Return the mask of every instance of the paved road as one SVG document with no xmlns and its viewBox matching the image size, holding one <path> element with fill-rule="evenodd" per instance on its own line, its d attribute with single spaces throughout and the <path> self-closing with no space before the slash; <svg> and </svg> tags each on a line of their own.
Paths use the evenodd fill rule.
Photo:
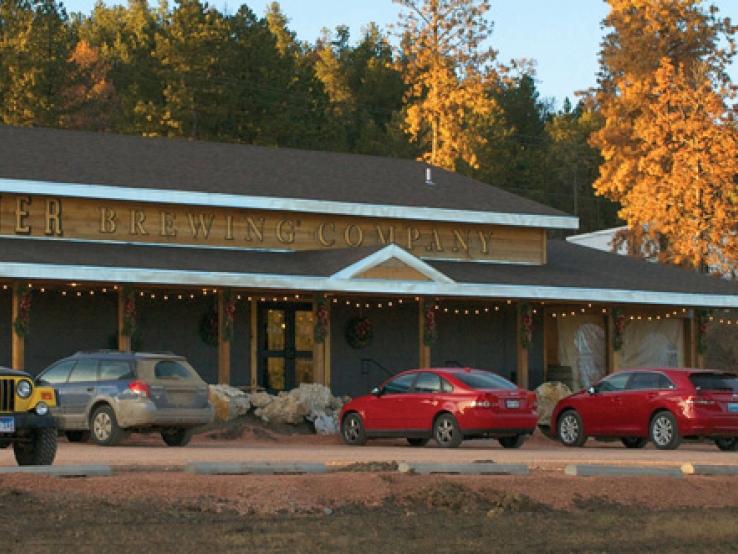
<svg viewBox="0 0 738 554">
<path fill-rule="evenodd" d="M 379 462 L 388 461 L 457 463 L 479 461 L 493 461 L 499 463 L 525 463 L 540 469 L 559 469 L 570 463 L 591 463 L 624 465 L 641 464 L 661 466 L 679 466 L 685 463 L 714 464 L 738 464 L 738 452 L 721 452 L 712 444 L 688 444 L 675 451 L 658 451 L 650 445 L 643 450 L 629 450 L 616 443 L 589 441 L 585 447 L 575 449 L 565 448 L 541 436 L 534 437 L 519 450 L 502 449 L 496 441 L 469 441 L 457 449 L 451 450 L 435 447 L 432 443 L 423 448 L 408 447 L 404 441 L 376 441 L 362 447 L 350 447 L 329 439 L 308 436 L 283 444 L 265 442 L 196 440 L 185 448 L 169 448 L 155 437 L 134 436 L 118 447 L 100 447 L 90 444 L 70 444 L 61 438 L 55 464 L 109 464 L 115 466 L 180 466 L 192 462 L 249 462 L 253 461 L 294 462 L 321 462 L 331 464 L 347 464 L 357 462 Z M 0 465 L 14 465 L 12 450 L 0 450 Z"/>
</svg>

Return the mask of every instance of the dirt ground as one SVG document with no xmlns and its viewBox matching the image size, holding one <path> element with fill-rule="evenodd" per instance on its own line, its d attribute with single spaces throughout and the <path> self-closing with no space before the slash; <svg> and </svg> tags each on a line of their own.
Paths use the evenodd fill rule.
<svg viewBox="0 0 738 554">
<path fill-rule="evenodd" d="M 345 472 L 310 476 L 194 476 L 177 473 L 133 473 L 106 478 L 66 479 L 14 475 L 0 477 L 0 533 L 4 552 L 201 552 L 212 547 L 224 552 L 411 552 L 520 552 L 524 551 L 613 552 L 654 550 L 660 552 L 735 551 L 738 544 L 738 499 L 728 491 L 735 488 L 734 479 L 697 477 L 681 480 L 648 478 L 630 479 L 600 479 L 576 478 L 538 472 L 528 477 L 407 476 L 388 473 Z"/>
</svg>

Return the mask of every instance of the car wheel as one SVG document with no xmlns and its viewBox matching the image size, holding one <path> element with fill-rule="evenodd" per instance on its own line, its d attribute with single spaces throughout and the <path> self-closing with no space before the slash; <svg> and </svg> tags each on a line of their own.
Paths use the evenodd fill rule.
<svg viewBox="0 0 738 554">
<path fill-rule="evenodd" d="M 714 440 L 718 448 L 723 451 L 733 451 L 738 450 L 738 438 L 719 438 Z"/>
<path fill-rule="evenodd" d="M 168 446 L 175 447 L 182 447 L 187 445 L 190 441 L 192 437 L 192 432 L 190 429 L 176 428 L 168 429 L 161 432 L 162 439 Z"/>
<path fill-rule="evenodd" d="M 99 407 L 94 411 L 90 421 L 91 436 L 94 442 L 101 446 L 113 446 L 118 444 L 126 434 L 118 425 L 114 412 L 110 406 L 105 405 Z"/>
<path fill-rule="evenodd" d="M 435 420 L 433 435 L 439 446 L 446 448 L 456 448 L 463 442 L 463 436 L 455 418 L 450 414 L 446 413 L 441 415 Z"/>
<path fill-rule="evenodd" d="M 425 438 L 407 438 L 407 442 L 408 442 L 410 446 L 417 447 L 424 447 L 429 441 L 429 439 Z"/>
<path fill-rule="evenodd" d="M 78 443 L 87 442 L 90 437 L 90 431 L 67 431 L 64 433 L 68 442 L 73 443 Z"/>
<path fill-rule="evenodd" d="M 675 417 L 669 411 L 660 411 L 652 418 L 650 426 L 650 437 L 656 448 L 664 450 L 672 450 L 678 448 L 681 438 Z"/>
<path fill-rule="evenodd" d="M 575 410 L 568 410 L 561 415 L 558 420 L 557 428 L 559 440 L 564 446 L 571 447 L 582 447 L 588 438 L 585 434 L 581 417 Z"/>
<path fill-rule="evenodd" d="M 522 434 L 509 437 L 502 437 L 497 440 L 503 448 L 510 448 L 508 449 L 518 448 L 523 445 L 527 438 L 527 436 Z"/>
<path fill-rule="evenodd" d="M 635 449 L 639 449 L 644 447 L 647 443 L 647 439 L 638 437 L 622 437 L 621 441 L 626 448 Z"/>
<path fill-rule="evenodd" d="M 19 466 L 38 465 L 51 465 L 54 460 L 57 448 L 57 431 L 53 428 L 42 428 L 33 431 L 28 442 L 17 442 L 13 444 L 15 458 Z"/>
<path fill-rule="evenodd" d="M 345 443 L 349 445 L 364 445 L 367 439 L 362 420 L 359 414 L 355 413 L 350 413 L 344 418 L 341 431 L 342 431 L 341 435 Z"/>
</svg>

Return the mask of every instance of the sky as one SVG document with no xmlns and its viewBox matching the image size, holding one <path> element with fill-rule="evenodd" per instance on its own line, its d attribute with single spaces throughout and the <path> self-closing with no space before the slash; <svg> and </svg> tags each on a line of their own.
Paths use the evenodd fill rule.
<svg viewBox="0 0 738 554">
<path fill-rule="evenodd" d="M 490 45 L 498 51 L 498 60 L 505 64 L 514 58 L 528 58 L 536 61 L 538 85 L 543 97 L 555 99 L 559 106 L 565 97 L 573 97 L 575 91 L 587 89 L 595 84 L 597 68 L 597 54 L 602 34 L 600 23 L 607 13 L 607 4 L 602 0 L 492 0 L 492 8 L 488 15 L 495 24 Z M 399 7 L 390 0 L 280 0 L 282 10 L 289 19 L 289 25 L 301 40 L 314 41 L 324 27 L 333 28 L 344 23 L 350 27 L 353 37 L 358 37 L 363 26 L 372 20 L 383 27 L 397 21 Z M 722 14 L 738 22 L 738 0 L 715 0 Z M 96 0 L 65 0 L 68 12 L 90 12 Z M 243 2 L 238 0 L 211 0 L 211 4 L 221 10 L 235 12 Z M 263 15 L 270 0 L 245 0 L 246 4 L 259 15 Z M 734 80 L 738 82 L 738 66 L 734 63 L 731 73 Z M 148 0 L 154 5 L 157 0 Z"/>
</svg>

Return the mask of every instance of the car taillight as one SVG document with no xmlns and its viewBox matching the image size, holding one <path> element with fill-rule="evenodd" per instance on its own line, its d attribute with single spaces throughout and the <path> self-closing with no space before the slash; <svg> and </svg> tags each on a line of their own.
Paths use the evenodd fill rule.
<svg viewBox="0 0 738 554">
<path fill-rule="evenodd" d="M 142 381 L 135 380 L 129 383 L 128 388 L 131 392 L 147 399 L 150 395 L 150 390 L 148 385 Z"/>
<path fill-rule="evenodd" d="M 494 398 L 488 397 L 481 397 L 476 399 L 471 402 L 471 407 L 476 408 L 491 408 L 496 406 L 496 402 Z"/>
</svg>

